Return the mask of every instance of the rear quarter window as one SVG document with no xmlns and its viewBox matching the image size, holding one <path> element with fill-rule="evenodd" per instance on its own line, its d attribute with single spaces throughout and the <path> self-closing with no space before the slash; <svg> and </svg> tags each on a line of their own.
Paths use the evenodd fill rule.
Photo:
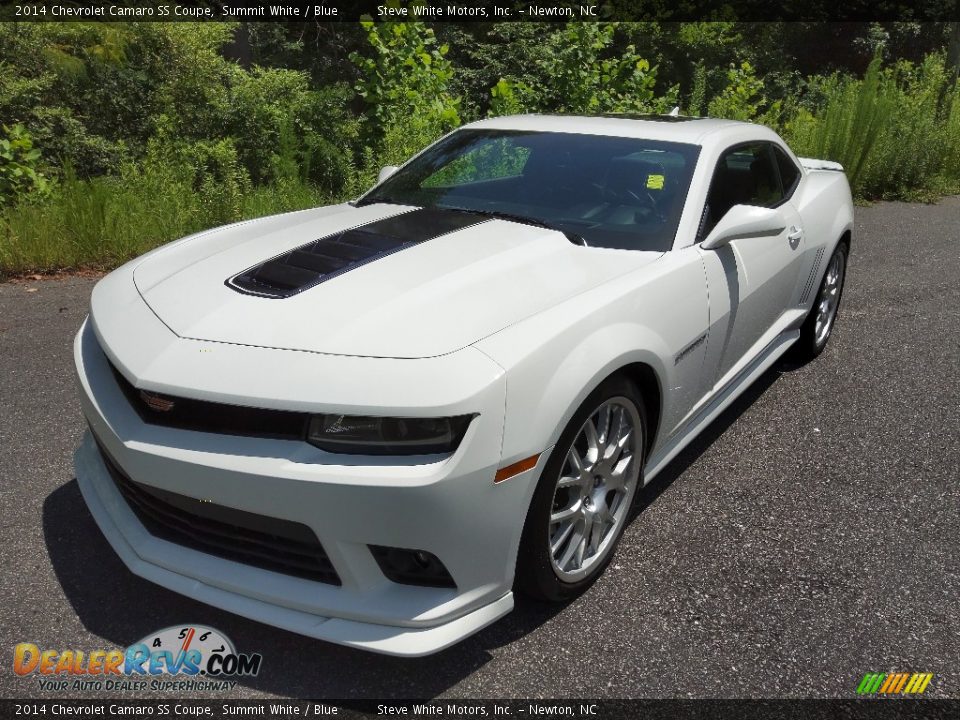
<svg viewBox="0 0 960 720">
<path fill-rule="evenodd" d="M 781 182 L 785 198 L 789 198 L 793 193 L 800 180 L 801 174 L 799 169 L 788 155 L 779 147 L 774 144 L 773 148 L 777 166 L 780 174 Z"/>
</svg>

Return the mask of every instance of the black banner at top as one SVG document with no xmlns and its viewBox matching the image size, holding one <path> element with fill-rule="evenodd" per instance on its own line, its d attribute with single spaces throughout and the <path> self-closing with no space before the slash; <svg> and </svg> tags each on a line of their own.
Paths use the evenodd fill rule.
<svg viewBox="0 0 960 720">
<path fill-rule="evenodd" d="M 424 0 L 419 2 L 403 0 L 0 0 L 0 20 L 36 22 L 78 21 L 111 22 L 150 21 L 355 22 L 363 18 L 385 21 L 421 20 L 431 22 L 552 22 L 583 21 L 708 21 L 712 20 L 841 22 L 850 21 L 902 21 L 925 22 L 960 21 L 960 0 L 782 0 L 778 2 L 767 0 L 574 0 Z"/>
</svg>

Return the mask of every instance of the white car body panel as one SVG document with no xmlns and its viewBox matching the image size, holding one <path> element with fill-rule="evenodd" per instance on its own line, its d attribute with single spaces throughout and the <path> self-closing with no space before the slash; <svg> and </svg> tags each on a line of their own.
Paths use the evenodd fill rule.
<svg viewBox="0 0 960 720">
<path fill-rule="evenodd" d="M 846 178 L 827 161 L 798 160 L 771 129 L 728 121 L 657 122 L 622 119 L 522 116 L 480 121 L 469 127 L 621 136 L 691 143 L 701 147 L 671 250 L 660 252 L 586 247 L 572 243 L 560 232 L 498 219 L 478 222 L 371 262 L 282 300 L 243 294 L 225 283 L 233 274 L 327 235 L 417 210 L 413 206 L 343 204 L 240 223 L 187 237 L 132 261 L 101 280 L 93 292 L 90 318 L 77 335 L 74 350 L 83 411 L 92 429 L 75 455 L 78 481 L 89 508 L 114 549 L 132 571 L 166 587 L 248 617 L 323 640 L 396 655 L 421 655 L 448 647 L 510 611 L 517 552 L 528 507 L 550 452 L 583 399 L 613 372 L 648 372 L 658 397 L 644 479 L 648 481 L 795 341 L 833 249 L 853 228 L 852 204 Z M 429 418 L 476 415 L 457 449 L 449 454 L 394 457 L 334 454 L 302 441 L 173 428 L 143 421 L 109 365 L 137 390 L 218 404 L 311 414 Z M 326 584 L 230 560 L 161 539 L 148 532 L 111 478 L 107 459 L 142 486 L 307 526 L 322 545 L 342 584 Z M 709 251 L 696 243 L 714 167 L 724 150 L 749 140 L 776 143 L 802 174 L 790 199 L 775 208 L 784 230 L 775 237 L 742 237 Z M 390 581 L 372 556 L 370 546 L 424 549 L 434 554 L 450 572 L 456 588 L 421 587 Z M 537 455 L 536 465 L 498 484 L 492 481 L 498 469 Z"/>
<path fill-rule="evenodd" d="M 674 362 L 675 356 L 702 336 L 708 322 L 707 296 L 702 265 L 695 253 L 670 252 L 647 267 L 608 283 L 591 296 L 591 304 L 573 301 L 555 307 L 477 343 L 475 347 L 510 369 L 502 465 L 527 457 L 530 444 L 551 446 L 589 391 L 617 369 L 637 362 L 651 365 L 665 388 L 661 428 L 676 426 L 687 407 L 708 389 L 702 386 L 701 367 L 705 351 L 705 342 L 696 347 L 679 363 Z M 596 352 L 597 346 L 606 349 L 602 356 Z"/>
</svg>

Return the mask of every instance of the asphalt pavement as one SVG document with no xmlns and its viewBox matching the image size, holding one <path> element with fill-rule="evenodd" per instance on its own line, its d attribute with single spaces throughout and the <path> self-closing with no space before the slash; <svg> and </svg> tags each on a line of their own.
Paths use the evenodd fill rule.
<svg viewBox="0 0 960 720">
<path fill-rule="evenodd" d="M 585 595 L 563 607 L 522 604 L 505 619 L 438 656 L 411 660 L 379 656 L 326 644 L 250 621 L 162 589 L 129 573 L 106 543 L 83 503 L 72 469 L 72 455 L 84 428 L 73 378 L 71 342 L 87 310 L 93 279 L 81 277 L 0 283 L 0 560 L 0 697 L 62 697 L 12 673 L 12 647 L 26 640 L 51 649 L 120 649 L 161 628 L 182 623 L 208 624 L 225 632 L 241 651 L 263 653 L 262 671 L 229 693 L 197 693 L 197 697 L 421 698 L 852 697 L 865 672 L 933 672 L 926 696 L 960 698 L 960 197 L 934 205 L 883 203 L 858 210 L 847 284 L 836 330 L 823 356 L 802 368 L 781 365 L 770 371 L 650 485 L 608 571 Z"/>
</svg>

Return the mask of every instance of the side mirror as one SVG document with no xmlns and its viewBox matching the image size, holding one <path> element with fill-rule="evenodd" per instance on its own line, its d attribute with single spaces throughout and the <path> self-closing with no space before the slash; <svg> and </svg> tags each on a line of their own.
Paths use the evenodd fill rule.
<svg viewBox="0 0 960 720">
<path fill-rule="evenodd" d="M 781 215 L 776 209 L 744 205 L 735 205 L 728 210 L 701 244 L 702 249 L 716 249 L 723 246 L 736 239 L 772 236 L 777 236 L 785 229 L 786 224 Z"/>
<path fill-rule="evenodd" d="M 387 179 L 395 173 L 399 169 L 398 166 L 389 165 L 381 168 L 378 175 L 377 183 L 378 185 Z"/>
</svg>

